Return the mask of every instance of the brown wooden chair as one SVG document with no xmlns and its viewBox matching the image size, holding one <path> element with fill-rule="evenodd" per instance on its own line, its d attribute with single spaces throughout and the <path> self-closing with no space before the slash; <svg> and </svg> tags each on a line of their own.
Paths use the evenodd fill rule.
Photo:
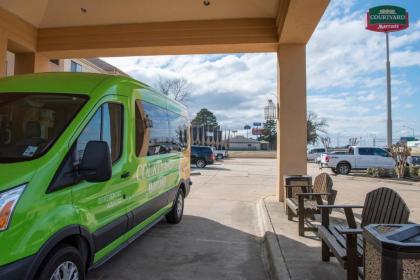
<svg viewBox="0 0 420 280">
<path fill-rule="evenodd" d="M 286 185 L 286 210 L 289 220 L 293 220 L 293 217 L 298 217 L 299 233 L 300 236 L 304 236 L 304 231 L 316 231 L 318 227 L 310 226 L 305 226 L 305 219 L 314 219 L 316 214 L 321 214 L 318 205 L 328 204 L 333 205 L 338 191 L 332 189 L 333 185 L 332 178 L 326 173 L 322 173 L 316 177 L 313 186 L 306 186 Z"/>
<path fill-rule="evenodd" d="M 363 276 L 363 269 L 359 269 L 363 264 L 363 242 L 362 229 L 357 227 L 352 208 L 363 208 L 361 219 L 361 227 L 371 224 L 407 224 L 410 212 L 404 200 L 394 190 L 387 188 L 379 188 L 368 193 L 365 199 L 364 206 L 344 205 L 320 205 L 322 220 L 322 224 L 319 228 L 319 235 L 322 240 L 322 261 L 329 261 L 330 256 L 335 256 L 347 271 L 347 279 L 354 280 L 358 279 L 358 275 Z M 344 210 L 348 226 L 332 225 L 329 224 L 330 209 L 340 208 Z"/>
</svg>

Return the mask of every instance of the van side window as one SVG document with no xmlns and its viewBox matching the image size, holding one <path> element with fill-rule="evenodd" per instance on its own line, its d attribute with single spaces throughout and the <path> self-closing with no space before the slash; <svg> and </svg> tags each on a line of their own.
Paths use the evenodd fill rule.
<svg viewBox="0 0 420 280">
<path fill-rule="evenodd" d="M 169 126 L 169 136 L 171 144 L 171 152 L 179 152 L 185 150 L 188 145 L 188 137 L 189 139 L 188 130 L 188 120 L 186 117 L 182 116 L 168 110 Z"/>
<path fill-rule="evenodd" d="M 147 155 L 150 156 L 161 154 L 170 153 L 170 148 L 168 147 L 169 141 L 169 129 L 168 118 L 166 109 L 160 107 L 156 105 L 143 101 L 142 103 L 145 115 L 145 118 L 151 121 L 151 126 L 147 128 L 149 129 L 148 138 L 148 148 Z"/>
<path fill-rule="evenodd" d="M 123 124 L 122 119 L 122 105 L 114 103 L 108 103 L 101 106 L 87 125 L 77 140 L 76 145 L 76 155 L 77 159 L 76 162 L 79 163 L 83 156 L 85 148 L 88 142 L 98 140 L 107 142 L 110 148 L 112 163 L 118 160 L 121 154 L 122 146 L 122 128 Z"/>
<path fill-rule="evenodd" d="M 144 140 L 145 139 L 146 129 L 144 112 L 143 111 L 141 102 L 137 99 L 135 102 L 135 122 L 136 128 L 135 139 L 136 155 L 139 156 L 144 156 L 148 153 L 143 151 L 144 150 L 144 146 L 147 146 Z"/>
<path fill-rule="evenodd" d="M 47 192 L 51 192 L 62 188 L 76 184 L 80 181 L 77 171 L 77 166 L 80 162 L 83 156 L 86 146 L 89 141 L 99 140 L 106 141 L 110 148 L 112 163 L 116 162 L 120 157 L 122 152 L 123 126 L 123 107 L 121 104 L 113 103 L 108 103 L 101 106 L 85 127 L 73 146 L 71 150 L 65 158 L 55 175 L 53 180 L 49 187 Z"/>
</svg>

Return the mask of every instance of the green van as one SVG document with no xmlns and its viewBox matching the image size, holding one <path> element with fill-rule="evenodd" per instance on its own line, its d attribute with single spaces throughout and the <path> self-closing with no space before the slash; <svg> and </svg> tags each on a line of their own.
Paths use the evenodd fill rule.
<svg viewBox="0 0 420 280">
<path fill-rule="evenodd" d="M 85 279 L 85 272 L 102 264 L 163 218 L 174 224 L 179 223 L 183 217 L 184 199 L 190 191 L 190 134 L 187 110 L 184 106 L 155 91 L 151 87 L 127 77 L 81 73 L 42 73 L 0 79 L 0 280 L 45 279 Z"/>
</svg>

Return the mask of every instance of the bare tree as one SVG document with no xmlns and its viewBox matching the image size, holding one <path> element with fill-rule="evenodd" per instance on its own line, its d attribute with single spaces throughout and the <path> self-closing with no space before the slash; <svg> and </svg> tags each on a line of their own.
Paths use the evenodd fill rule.
<svg viewBox="0 0 420 280">
<path fill-rule="evenodd" d="M 309 112 L 307 116 L 307 143 L 310 144 L 315 144 L 319 138 L 319 134 L 322 133 L 326 134 L 327 133 L 326 129 L 328 126 L 327 120 L 322 118 L 322 119 L 318 118 L 317 114 L 313 112 Z"/>
<path fill-rule="evenodd" d="M 396 166 L 395 168 L 398 179 L 404 177 L 407 164 L 407 160 L 408 158 L 411 154 L 411 149 L 406 145 L 408 144 L 393 144 L 390 151 L 392 156 L 396 162 Z"/>
<path fill-rule="evenodd" d="M 327 151 L 328 153 L 329 148 L 331 144 L 331 138 L 327 136 L 323 137 L 320 137 L 320 140 L 324 147 L 326 153 Z"/>
<path fill-rule="evenodd" d="M 356 137 L 351 137 L 353 138 L 349 138 L 349 146 L 357 146 L 359 143 L 359 139 Z"/>
<path fill-rule="evenodd" d="M 173 78 L 175 79 L 161 78 L 160 76 L 157 87 L 164 94 L 177 101 L 181 102 L 186 101 L 186 99 L 190 96 L 191 92 L 191 85 L 186 79 L 182 78 Z"/>
</svg>

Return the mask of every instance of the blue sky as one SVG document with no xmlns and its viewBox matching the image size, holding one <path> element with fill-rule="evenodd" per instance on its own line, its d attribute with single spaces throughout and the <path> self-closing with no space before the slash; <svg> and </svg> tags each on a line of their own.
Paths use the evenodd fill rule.
<svg viewBox="0 0 420 280">
<path fill-rule="evenodd" d="M 365 30 L 365 14 L 369 7 L 386 4 L 392 4 L 404 7 L 408 10 L 410 19 L 410 29 L 390 34 L 392 74 L 394 137 L 412 134 L 412 130 L 406 127 L 414 128 L 419 137 L 420 135 L 420 1 L 415 0 L 395 1 L 332 0 L 326 12 L 307 46 L 307 91 L 308 109 L 329 122 L 328 133 L 334 143 L 338 139 L 342 144 L 350 137 L 362 137 L 362 143 L 370 144 L 374 136 L 379 144 L 385 144 L 386 126 L 385 34 Z M 190 81 L 193 93 L 186 102 L 193 116 L 203 106 L 213 111 L 223 126 L 233 129 L 241 129 L 244 125 L 263 120 L 263 108 L 268 99 L 275 99 L 276 89 L 276 55 L 269 53 L 255 54 L 201 55 L 187 56 L 162 56 L 111 58 L 105 59 L 135 77 L 151 85 L 156 85 L 159 77 L 168 78 L 182 77 Z"/>
</svg>

